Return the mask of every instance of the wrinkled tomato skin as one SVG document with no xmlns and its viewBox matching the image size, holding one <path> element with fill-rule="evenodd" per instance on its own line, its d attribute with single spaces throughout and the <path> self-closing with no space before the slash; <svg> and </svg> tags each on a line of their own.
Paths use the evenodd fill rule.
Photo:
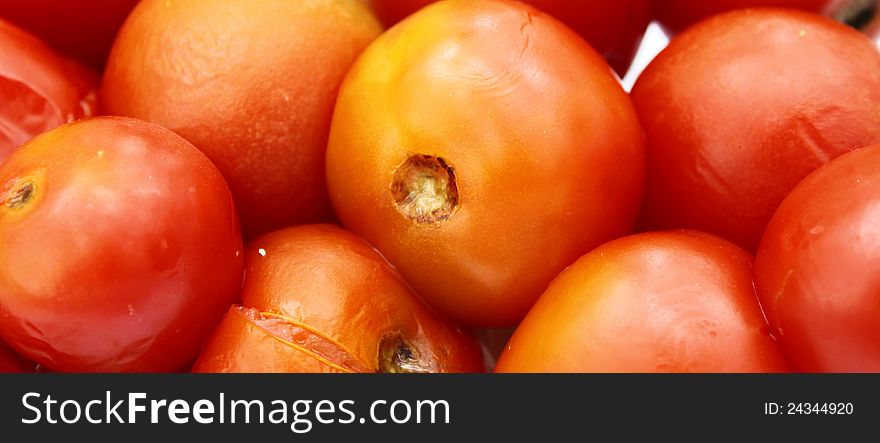
<svg viewBox="0 0 880 443">
<path fill-rule="evenodd" d="M 102 82 L 101 98 L 107 113 L 144 119 L 174 130 L 204 152 L 219 167 L 233 192 L 247 239 L 289 225 L 331 220 L 333 216 L 328 199 L 324 171 L 324 156 L 334 101 L 343 76 L 360 51 L 382 31 L 371 11 L 357 0 L 320 0 L 305 2 L 282 0 L 195 0 L 187 1 L 143 0 L 132 13 L 115 41 Z"/>
<path fill-rule="evenodd" d="M 103 66 L 117 31 L 138 0 L 5 0 L 0 3 L 0 17 L 13 23 L 32 33 L 57 50 L 84 62 L 94 69 L 100 70 Z"/>
<path fill-rule="evenodd" d="M 0 342 L 0 374 L 5 373 L 20 373 L 35 372 L 35 368 L 34 364 L 29 362 L 19 355 L 1 340 Z"/>
<path fill-rule="evenodd" d="M 652 62 L 634 86 L 632 97 L 647 135 L 648 185 L 640 226 L 647 230 L 685 228 L 696 229 L 722 236 L 754 252 L 767 223 L 784 196 L 810 172 L 831 159 L 855 148 L 880 141 L 880 76 L 880 54 L 870 40 L 858 32 L 823 17 L 796 11 L 764 9 L 740 11 L 719 15 L 683 32 Z"/>
<path fill-rule="evenodd" d="M 161 372 L 181 369 L 196 356 L 200 344 L 238 295 L 242 280 L 243 248 L 232 197 L 221 175 L 205 156 L 183 139 L 164 128 L 132 119 L 94 118 L 63 126 L 34 139 L 12 155 L 0 171 L 0 335 L 25 356 L 53 370 L 77 372 Z"/>
<path fill-rule="evenodd" d="M 252 321 L 239 309 L 231 311 L 206 346 L 194 367 L 195 372 L 375 372 L 380 370 L 377 359 L 383 338 L 399 334 L 413 349 L 429 372 L 483 372 L 482 356 L 476 339 L 426 306 L 378 252 L 360 238 L 333 225 L 303 225 L 269 233 L 250 242 L 246 254 L 246 267 L 242 298 L 243 307 L 286 319 L 300 330 L 297 346 L 285 346 L 278 337 Z M 326 343 L 331 352 L 320 353 L 308 347 L 308 340 Z M 313 357 L 315 353 L 323 355 L 323 361 Z"/>
<path fill-rule="evenodd" d="M 619 75 L 623 76 L 627 71 L 651 19 L 653 0 L 619 0 L 615 1 L 599 0 L 523 0 L 530 4 L 562 21 L 580 35 L 603 56 Z M 435 2 L 435 0 L 367 0 L 384 24 L 390 27 L 423 7 Z"/>
<path fill-rule="evenodd" d="M 60 56 L 35 37 L 0 19 L 0 108 L 0 164 L 19 146 L 39 134 L 62 124 L 92 115 L 96 112 L 95 91 L 97 84 L 97 75 L 73 61 Z"/>
<path fill-rule="evenodd" d="M 768 226 L 756 258 L 755 280 L 759 295 L 772 328 L 796 370 L 808 372 L 880 372 L 880 274 L 880 189 L 880 146 L 875 145 L 843 155 L 820 168 L 800 183 L 782 203 Z"/>
<path fill-rule="evenodd" d="M 780 372 L 789 369 L 779 348 L 769 334 L 752 283 L 752 258 L 748 253 L 728 242 L 710 235 L 693 231 L 671 231 L 640 234 L 609 242 L 581 258 L 554 280 L 519 326 L 499 359 L 496 372 Z"/>
<path fill-rule="evenodd" d="M 514 325 L 558 272 L 591 248 L 630 231 L 641 201 L 644 179 L 644 139 L 630 100 L 599 55 L 556 20 L 527 5 L 512 2 L 468 1 L 434 3 L 387 32 L 371 45 L 352 68 L 341 89 L 333 121 L 327 155 L 328 183 L 332 201 L 342 224 L 375 245 L 431 305 L 465 325 L 485 327 Z M 407 209 L 406 184 L 418 183 L 422 176 L 400 173 L 426 159 L 447 175 L 442 216 L 419 219 L 418 209 Z"/>
</svg>

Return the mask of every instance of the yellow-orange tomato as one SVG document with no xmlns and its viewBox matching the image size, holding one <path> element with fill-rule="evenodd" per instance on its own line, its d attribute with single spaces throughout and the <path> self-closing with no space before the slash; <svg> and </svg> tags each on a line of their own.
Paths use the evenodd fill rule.
<svg viewBox="0 0 880 443">
<path fill-rule="evenodd" d="M 328 183 L 333 204 L 343 224 L 376 245 L 423 297 L 438 309 L 469 325 L 504 326 L 516 323 L 557 273 L 588 250 L 631 229 L 641 198 L 644 176 L 643 136 L 632 105 L 604 60 L 574 33 L 549 16 L 523 3 L 480 0 L 439 2 L 427 7 L 385 33 L 366 50 L 342 84 L 333 121 L 327 155 Z"/>
<path fill-rule="evenodd" d="M 499 359 L 496 370 L 500 372 L 775 372 L 789 370 L 781 350 L 773 340 L 759 306 L 752 280 L 752 257 L 745 251 L 718 237 L 693 231 L 675 231 L 640 234 L 612 241 L 581 258 L 554 281 L 519 326 Z"/>
<path fill-rule="evenodd" d="M 184 1 L 144 0 L 137 6 L 121 30 L 108 61 L 101 92 L 108 113 L 150 120 L 176 131 L 203 151 L 220 168 L 234 195 L 244 231 L 249 237 L 288 225 L 330 219 L 331 213 L 325 186 L 324 155 L 334 101 L 342 77 L 361 50 L 381 32 L 381 26 L 366 6 L 357 0 L 194 0 Z"/>
<path fill-rule="evenodd" d="M 474 338 L 437 314 L 423 303 L 378 252 L 360 238 L 335 226 L 327 225 L 307 225 L 276 231 L 255 239 L 249 246 L 246 255 L 246 274 L 242 296 L 243 305 L 232 308 L 207 344 L 193 368 L 197 372 L 475 372 L 483 370 L 480 348 Z"/>
</svg>

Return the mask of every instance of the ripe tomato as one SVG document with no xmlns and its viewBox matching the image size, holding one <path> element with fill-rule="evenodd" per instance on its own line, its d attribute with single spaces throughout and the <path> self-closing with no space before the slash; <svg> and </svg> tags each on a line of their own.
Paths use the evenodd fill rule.
<svg viewBox="0 0 880 443">
<path fill-rule="evenodd" d="M 97 76 L 81 66 L 56 54 L 36 38 L 0 19 L 0 164 L 17 147 L 39 134 L 62 124 L 93 114 L 95 110 L 95 98 L 94 89 L 97 85 Z"/>
<path fill-rule="evenodd" d="M 144 0 L 134 11 L 119 34 L 105 72 L 101 97 L 108 113 L 145 119 L 172 129 L 201 149 L 218 167 L 228 182 L 236 200 L 245 233 L 248 237 L 280 227 L 332 218 L 324 172 L 324 155 L 333 106 L 339 84 L 353 60 L 382 29 L 367 7 L 357 0 L 316 0 L 307 2 L 283 0 L 196 0 L 186 1 Z"/>
<path fill-rule="evenodd" d="M 0 0 L 0 16 L 33 33 L 58 50 L 64 53 L 84 61 L 94 68 L 99 69 L 103 66 L 116 33 L 128 14 L 139 0 Z"/>
<path fill-rule="evenodd" d="M 738 9 L 747 8 L 770 7 L 799 9 L 815 13 L 821 13 L 833 0 L 713 0 L 709 1 L 703 0 L 655 0 L 655 18 L 668 32 L 677 33 L 698 22 L 711 16 Z M 843 0 L 849 2 L 853 0 Z"/>
<path fill-rule="evenodd" d="M 34 372 L 36 368 L 33 364 L 27 361 L 10 348 L 0 339 L 0 373 L 17 373 Z"/>
<path fill-rule="evenodd" d="M 751 256 L 736 246 L 711 235 L 690 231 L 671 231 L 641 234 L 612 241 L 584 256 L 554 280 L 517 329 L 499 360 L 496 370 L 502 372 L 770 372 L 788 370 L 779 348 L 770 336 L 753 288 Z"/>
<path fill-rule="evenodd" d="M 782 203 L 769 224 L 756 259 L 755 279 L 759 295 L 774 332 L 796 369 L 804 371 L 839 372 L 880 372 L 880 273 L 880 199 L 880 146 L 874 146 L 844 155 L 820 168 L 800 183 Z"/>
<path fill-rule="evenodd" d="M 248 246 L 246 257 L 246 275 L 242 296 L 244 306 L 233 307 L 207 344 L 193 368 L 195 372 L 463 372 L 483 371 L 480 350 L 475 339 L 440 317 L 423 304 L 379 253 L 358 237 L 332 225 L 306 225 L 277 231 L 255 239 Z"/>
<path fill-rule="evenodd" d="M 487 1 L 440 2 L 418 12 L 376 40 L 353 67 L 342 86 L 335 111 L 327 155 L 328 182 L 332 200 L 342 223 L 378 247 L 429 303 L 458 320 L 474 326 L 508 326 L 518 321 L 553 277 L 578 256 L 609 239 L 625 234 L 631 229 L 642 194 L 644 165 L 643 136 L 631 103 L 601 57 L 556 20 L 522 3 Z"/>
<path fill-rule="evenodd" d="M 0 171 L 0 335 L 29 358 L 52 369 L 62 371 L 167 371 L 179 369 L 194 358 L 201 342 L 238 295 L 242 277 L 242 244 L 232 198 L 222 176 L 204 155 L 171 131 L 140 121 L 118 118 L 96 118 L 62 126 L 34 139 L 11 155 Z"/>
<path fill-rule="evenodd" d="M 599 0 L 522 0 L 559 19 L 578 33 L 598 51 L 621 76 L 625 74 L 651 19 L 652 0 L 619 0 L 615 1 Z M 435 0 L 367 0 L 384 24 L 389 27 L 421 8 L 435 2 Z"/>
<path fill-rule="evenodd" d="M 831 159 L 860 146 L 880 141 L 880 60 L 880 54 L 868 38 L 840 24 L 815 15 L 794 11 L 766 9 L 731 12 L 705 21 L 679 35 L 647 68 L 635 85 L 632 96 L 648 138 L 648 186 L 641 224 L 647 228 L 693 228 L 720 235 L 754 252 L 771 215 L 788 192 L 811 171 Z"/>
</svg>

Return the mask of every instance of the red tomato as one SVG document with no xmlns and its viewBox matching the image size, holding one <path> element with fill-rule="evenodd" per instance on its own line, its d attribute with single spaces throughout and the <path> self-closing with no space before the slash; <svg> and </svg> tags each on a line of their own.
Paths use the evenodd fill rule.
<svg viewBox="0 0 880 443">
<path fill-rule="evenodd" d="M 643 136 L 631 103 L 601 57 L 559 22 L 529 6 L 513 2 L 481 1 L 439 2 L 420 11 L 376 40 L 359 59 L 345 80 L 337 102 L 327 154 L 328 183 L 333 203 L 343 224 L 378 247 L 426 300 L 442 312 L 472 326 L 510 326 L 520 320 L 550 280 L 579 256 L 603 242 L 630 232 L 640 203 L 644 177 Z"/>
<path fill-rule="evenodd" d="M 33 364 L 27 361 L 10 348 L 0 339 L 0 373 L 19 373 L 34 372 L 36 368 Z"/>
<path fill-rule="evenodd" d="M 677 33 L 702 20 L 714 15 L 742 8 L 773 7 L 799 9 L 815 13 L 821 13 L 833 0 L 689 0 L 655 0 L 655 18 L 668 32 Z M 843 0 L 848 2 L 852 0 Z"/>
<path fill-rule="evenodd" d="M 203 151 L 219 167 L 233 192 L 247 238 L 279 227 L 332 219 L 324 172 L 324 157 L 334 101 L 343 76 L 359 52 L 382 30 L 368 8 L 356 0 L 314 0 L 309 2 L 282 0 L 191 0 L 187 1 L 143 0 L 118 35 L 102 83 L 102 102 L 110 114 L 142 118 L 172 129 Z"/>
<path fill-rule="evenodd" d="M 58 371 L 169 371 L 179 369 L 194 358 L 202 341 L 238 295 L 242 278 L 242 244 L 232 198 L 221 175 L 206 157 L 183 139 L 164 128 L 131 119 L 97 118 L 62 126 L 39 137 L 15 151 L 0 170 L 0 335 L 30 359 Z"/>
<path fill-rule="evenodd" d="M 880 231 L 880 146 L 872 146 L 840 157 L 820 168 L 800 183 L 782 203 L 769 224 L 756 259 L 755 276 L 758 292 L 773 330 L 797 370 L 823 372 L 879 372 L 880 366 Z"/>
<path fill-rule="evenodd" d="M 2 0 L 0 4 L 0 16 L 33 33 L 58 50 L 84 61 L 94 68 L 99 69 L 103 66 L 115 35 L 121 25 L 138 0 Z"/>
<path fill-rule="evenodd" d="M 626 73 L 649 23 L 651 18 L 652 0 L 618 0 L 614 1 L 602 0 L 522 0 L 561 20 L 588 41 L 609 63 L 621 76 Z M 367 0 L 387 27 L 393 25 L 412 13 L 437 0 Z"/>
<path fill-rule="evenodd" d="M 648 187 L 642 218 L 644 228 L 693 228 L 720 235 L 754 252 L 769 219 L 786 194 L 807 174 L 830 159 L 858 147 L 880 141 L 880 63 L 880 53 L 868 38 L 842 25 L 816 15 L 794 11 L 766 9 L 733 12 L 712 18 L 682 33 L 653 61 L 636 83 L 632 95 L 648 139 Z"/>
<path fill-rule="evenodd" d="M 439 316 L 424 305 L 379 253 L 358 237 L 332 225 L 307 225 L 277 231 L 255 239 L 248 247 L 243 295 L 244 306 L 233 307 L 206 345 L 193 370 L 197 372 L 474 372 L 483 370 L 480 349 L 475 339 Z"/>
<path fill-rule="evenodd" d="M 95 110 L 95 98 L 94 89 L 97 84 L 97 76 L 83 67 L 70 60 L 60 57 L 36 38 L 0 19 L 0 164 L 17 147 L 39 134 L 62 124 L 93 114 Z"/>
<path fill-rule="evenodd" d="M 611 241 L 581 258 L 554 280 L 515 332 L 496 367 L 498 372 L 766 372 L 787 371 L 787 365 L 780 350 L 770 335 L 753 289 L 751 256 L 736 246 L 711 235 L 688 231 L 641 234 Z"/>
</svg>

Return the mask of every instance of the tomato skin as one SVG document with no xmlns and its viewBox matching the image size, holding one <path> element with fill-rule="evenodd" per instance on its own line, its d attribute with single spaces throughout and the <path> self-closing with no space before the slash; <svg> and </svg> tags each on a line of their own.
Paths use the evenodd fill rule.
<svg viewBox="0 0 880 443">
<path fill-rule="evenodd" d="M 644 178 L 643 136 L 630 101 L 600 56 L 556 20 L 524 4 L 484 1 L 439 2 L 420 11 L 376 40 L 353 67 L 342 86 L 335 111 L 327 155 L 328 184 L 332 201 L 342 224 L 375 245 L 431 305 L 460 322 L 473 326 L 509 326 L 519 321 L 549 281 L 578 256 L 609 239 L 629 233 L 640 203 Z M 431 189 L 419 188 L 420 172 L 433 169 L 437 181 L 442 198 L 431 200 Z M 429 209 L 440 200 L 443 206 L 419 219 L 422 202 Z M 413 188 L 413 195 L 397 191 Z"/>
<path fill-rule="evenodd" d="M 651 19 L 653 0 L 619 0 L 615 1 L 599 0 L 522 0 L 526 3 L 530 4 L 562 21 L 580 35 L 596 49 L 621 76 L 626 73 Z M 436 1 L 434 0 L 367 0 L 384 24 L 389 27 L 422 8 Z"/>
<path fill-rule="evenodd" d="M 0 164 L 19 146 L 39 134 L 62 124 L 95 114 L 96 110 L 95 89 L 97 85 L 97 76 L 86 68 L 55 53 L 35 37 L 0 19 L 0 108 Z"/>
<path fill-rule="evenodd" d="M 332 219 L 326 188 L 324 156 L 334 101 L 343 76 L 359 52 L 382 31 L 369 9 L 357 0 L 320 0 L 305 2 L 282 0 L 197 0 L 170 3 L 163 0 L 143 0 L 129 17 L 114 45 L 103 80 L 101 96 L 108 113 L 144 119 L 172 129 L 197 146 L 218 166 L 232 189 L 247 239 L 284 226 Z"/>
<path fill-rule="evenodd" d="M 57 50 L 83 61 L 95 69 L 102 69 L 117 31 L 138 0 L 29 0 L 25 1 L 0 1 L 0 17 L 10 21 L 37 36 Z"/>
<path fill-rule="evenodd" d="M 880 279 L 877 272 L 880 262 L 880 185 L 880 146 L 875 145 L 846 154 L 821 167 L 800 183 L 782 203 L 769 224 L 756 257 L 755 278 L 758 292 L 774 333 L 797 370 L 812 372 L 879 372 L 880 368 Z"/>
<path fill-rule="evenodd" d="M 333 225 L 303 225 L 269 233 L 254 240 L 248 245 L 242 301 L 245 308 L 282 321 L 273 326 L 241 309 L 232 309 L 206 346 L 192 370 L 201 372 L 380 372 L 379 357 L 383 338 L 398 334 L 410 345 L 425 372 L 483 372 L 482 359 L 479 346 L 474 338 L 434 312 L 423 303 L 378 252 L 360 238 Z M 284 328 L 295 328 L 288 339 L 281 338 Z"/>
<path fill-rule="evenodd" d="M 35 372 L 35 366 L 19 355 L 1 340 L 0 341 L 0 374 L 5 373 L 20 373 Z"/>
<path fill-rule="evenodd" d="M 739 9 L 748 8 L 771 7 L 797 9 L 814 13 L 822 13 L 833 0 L 713 0 L 709 1 L 703 0 L 655 0 L 655 18 L 668 32 L 677 33 L 694 24 L 711 16 Z"/>
<path fill-rule="evenodd" d="M 733 12 L 714 17 L 680 34 L 650 65 L 635 84 L 632 96 L 648 138 L 648 184 L 641 224 L 646 229 L 692 228 L 717 234 L 754 251 L 773 212 L 788 192 L 807 174 L 830 159 L 858 147 L 880 141 L 880 76 L 880 54 L 868 38 L 849 28 L 822 17 L 795 11 L 765 9 Z"/>
<path fill-rule="evenodd" d="M 769 334 L 753 288 L 751 256 L 731 243 L 710 235 L 693 231 L 671 231 L 640 234 L 609 242 L 581 258 L 557 277 L 519 326 L 499 359 L 496 372 L 779 372 L 789 369 L 780 350 Z"/>
<path fill-rule="evenodd" d="M 0 284 L 0 335 L 25 356 L 53 370 L 77 372 L 146 372 L 179 370 L 194 358 L 203 339 L 237 297 L 241 285 L 243 265 L 241 236 L 230 192 L 221 175 L 205 156 L 173 132 L 144 122 L 120 118 L 94 118 L 60 127 L 36 138 L 14 153 L 0 169 Z"/>
</svg>

